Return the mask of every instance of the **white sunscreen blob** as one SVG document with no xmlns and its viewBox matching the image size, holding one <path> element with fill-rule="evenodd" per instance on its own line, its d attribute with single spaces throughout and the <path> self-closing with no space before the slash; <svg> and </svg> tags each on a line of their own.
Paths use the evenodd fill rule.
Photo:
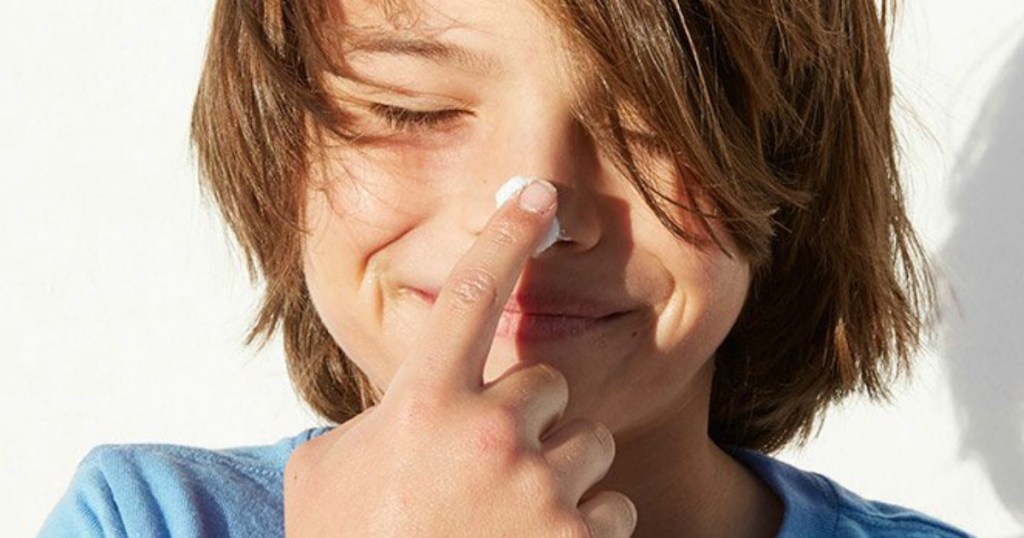
<svg viewBox="0 0 1024 538">
<path fill-rule="evenodd" d="M 495 195 L 495 200 L 496 208 L 501 206 L 509 199 L 516 195 L 532 181 L 537 178 L 522 176 L 514 176 L 505 182 L 498 190 Z M 560 226 L 556 215 L 545 235 L 532 256 L 536 257 L 547 249 L 559 239 L 560 230 Z"/>
</svg>

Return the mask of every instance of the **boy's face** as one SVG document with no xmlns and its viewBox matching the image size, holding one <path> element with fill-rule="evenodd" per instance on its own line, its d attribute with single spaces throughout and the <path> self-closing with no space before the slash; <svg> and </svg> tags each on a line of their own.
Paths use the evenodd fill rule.
<svg viewBox="0 0 1024 538">
<path fill-rule="evenodd" d="M 418 351 L 414 346 L 431 304 L 430 292 L 440 288 L 459 257 L 469 248 L 495 208 L 494 193 L 511 175 L 541 176 L 553 182 L 559 190 L 558 220 L 572 241 L 558 243 L 528 263 L 513 293 L 558 299 L 555 291 L 610 306 L 618 315 L 598 320 L 573 320 L 590 328 L 576 335 L 542 334 L 556 325 L 549 316 L 504 317 L 486 363 L 484 382 L 495 379 L 518 361 L 544 361 L 560 369 L 568 379 L 571 397 L 565 420 L 585 415 L 620 433 L 673 412 L 704 414 L 711 375 L 711 357 L 737 318 L 749 285 L 750 271 L 725 230 L 712 222 L 716 233 L 736 259 L 730 259 L 712 244 L 701 251 L 670 233 L 574 118 L 569 80 L 563 68 L 566 51 L 558 44 L 556 32 L 528 1 L 501 0 L 420 2 L 415 34 L 390 27 L 374 1 L 344 1 L 347 24 L 387 31 L 362 45 L 367 49 L 345 57 L 354 74 L 378 82 L 373 87 L 335 79 L 336 90 L 380 105 L 369 107 L 352 105 L 356 128 L 367 133 L 355 146 L 330 150 L 324 164 L 326 190 L 310 192 L 307 209 L 310 234 L 304 246 L 305 277 L 317 311 L 336 342 L 378 386 L 385 389 L 401 361 Z M 431 45 L 394 42 L 415 37 L 462 47 L 485 62 L 460 62 L 469 56 Z M 664 167 L 658 186 L 668 194 L 678 180 Z M 696 234 L 701 229 L 681 213 L 672 216 Z M 432 116 L 399 112 L 397 108 L 419 111 L 449 111 Z"/>
</svg>

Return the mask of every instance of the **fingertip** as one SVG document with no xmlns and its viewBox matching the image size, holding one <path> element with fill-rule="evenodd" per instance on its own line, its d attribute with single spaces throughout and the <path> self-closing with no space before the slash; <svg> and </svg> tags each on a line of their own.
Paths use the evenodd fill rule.
<svg viewBox="0 0 1024 538">
<path fill-rule="evenodd" d="M 558 193 L 556 187 L 550 182 L 541 178 L 526 176 L 515 176 L 508 179 L 498 190 L 495 194 L 495 206 L 499 209 L 511 199 L 516 199 L 520 208 L 531 214 L 544 214 L 557 204 Z M 532 257 L 537 257 L 557 241 L 560 236 L 560 226 L 556 215 L 539 241 L 532 253 Z"/>
<path fill-rule="evenodd" d="M 517 196 L 524 187 L 533 179 L 525 176 L 515 176 L 508 179 L 495 193 L 495 209 L 500 208 L 509 200 Z"/>
<path fill-rule="evenodd" d="M 539 214 L 545 213 L 553 207 L 557 200 L 557 189 L 550 183 L 541 179 L 535 179 L 526 185 L 520 193 L 518 199 L 519 206 L 527 212 Z"/>
<path fill-rule="evenodd" d="M 557 201 L 557 190 L 553 184 L 541 178 L 526 176 L 515 176 L 508 179 L 498 190 L 495 194 L 495 202 L 496 208 L 500 208 L 511 199 L 516 198 L 520 208 L 531 213 L 544 213 L 554 206 Z"/>
</svg>

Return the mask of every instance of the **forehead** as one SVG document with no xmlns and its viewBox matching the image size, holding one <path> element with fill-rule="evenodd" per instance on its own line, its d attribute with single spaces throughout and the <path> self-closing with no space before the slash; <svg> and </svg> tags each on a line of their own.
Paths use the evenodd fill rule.
<svg viewBox="0 0 1024 538">
<path fill-rule="evenodd" d="M 361 44 L 374 42 L 386 37 L 418 38 L 422 40 L 447 41 L 512 53 L 517 51 L 536 52 L 549 48 L 557 41 L 552 34 L 557 32 L 530 0 L 341 0 L 341 37 L 346 49 L 357 48 Z"/>
<path fill-rule="evenodd" d="M 390 73 L 414 73 L 424 76 L 421 66 L 437 67 L 439 76 L 453 75 L 479 77 L 480 82 L 495 83 L 490 88 L 502 87 L 541 88 L 574 100 L 581 85 L 573 74 L 575 61 L 563 38 L 563 32 L 533 0 L 342 0 L 341 26 L 334 34 L 345 64 L 357 69 L 386 70 Z"/>
<path fill-rule="evenodd" d="M 524 15 L 528 15 L 532 12 L 538 14 L 529 0 L 335 0 L 340 2 L 340 12 L 346 27 L 398 31 L 438 31 L 446 28 L 469 27 L 499 27 L 501 21 L 512 22 Z"/>
</svg>

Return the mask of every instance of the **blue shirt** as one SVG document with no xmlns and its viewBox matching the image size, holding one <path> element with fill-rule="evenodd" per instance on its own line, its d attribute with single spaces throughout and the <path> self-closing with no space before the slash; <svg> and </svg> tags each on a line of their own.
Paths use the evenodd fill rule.
<svg viewBox="0 0 1024 538">
<path fill-rule="evenodd" d="M 164 444 L 104 445 L 93 449 L 80 464 L 68 490 L 45 521 L 40 537 L 86 536 L 121 537 L 178 537 L 195 536 L 234 537 L 283 536 L 283 468 L 294 447 L 329 430 L 315 427 L 271 445 L 215 450 Z M 863 499 L 820 474 L 806 472 L 757 452 L 735 447 L 725 449 L 735 458 L 753 471 L 775 491 L 786 506 L 779 537 L 964 537 L 970 535 L 920 513 L 894 505 Z"/>
</svg>

